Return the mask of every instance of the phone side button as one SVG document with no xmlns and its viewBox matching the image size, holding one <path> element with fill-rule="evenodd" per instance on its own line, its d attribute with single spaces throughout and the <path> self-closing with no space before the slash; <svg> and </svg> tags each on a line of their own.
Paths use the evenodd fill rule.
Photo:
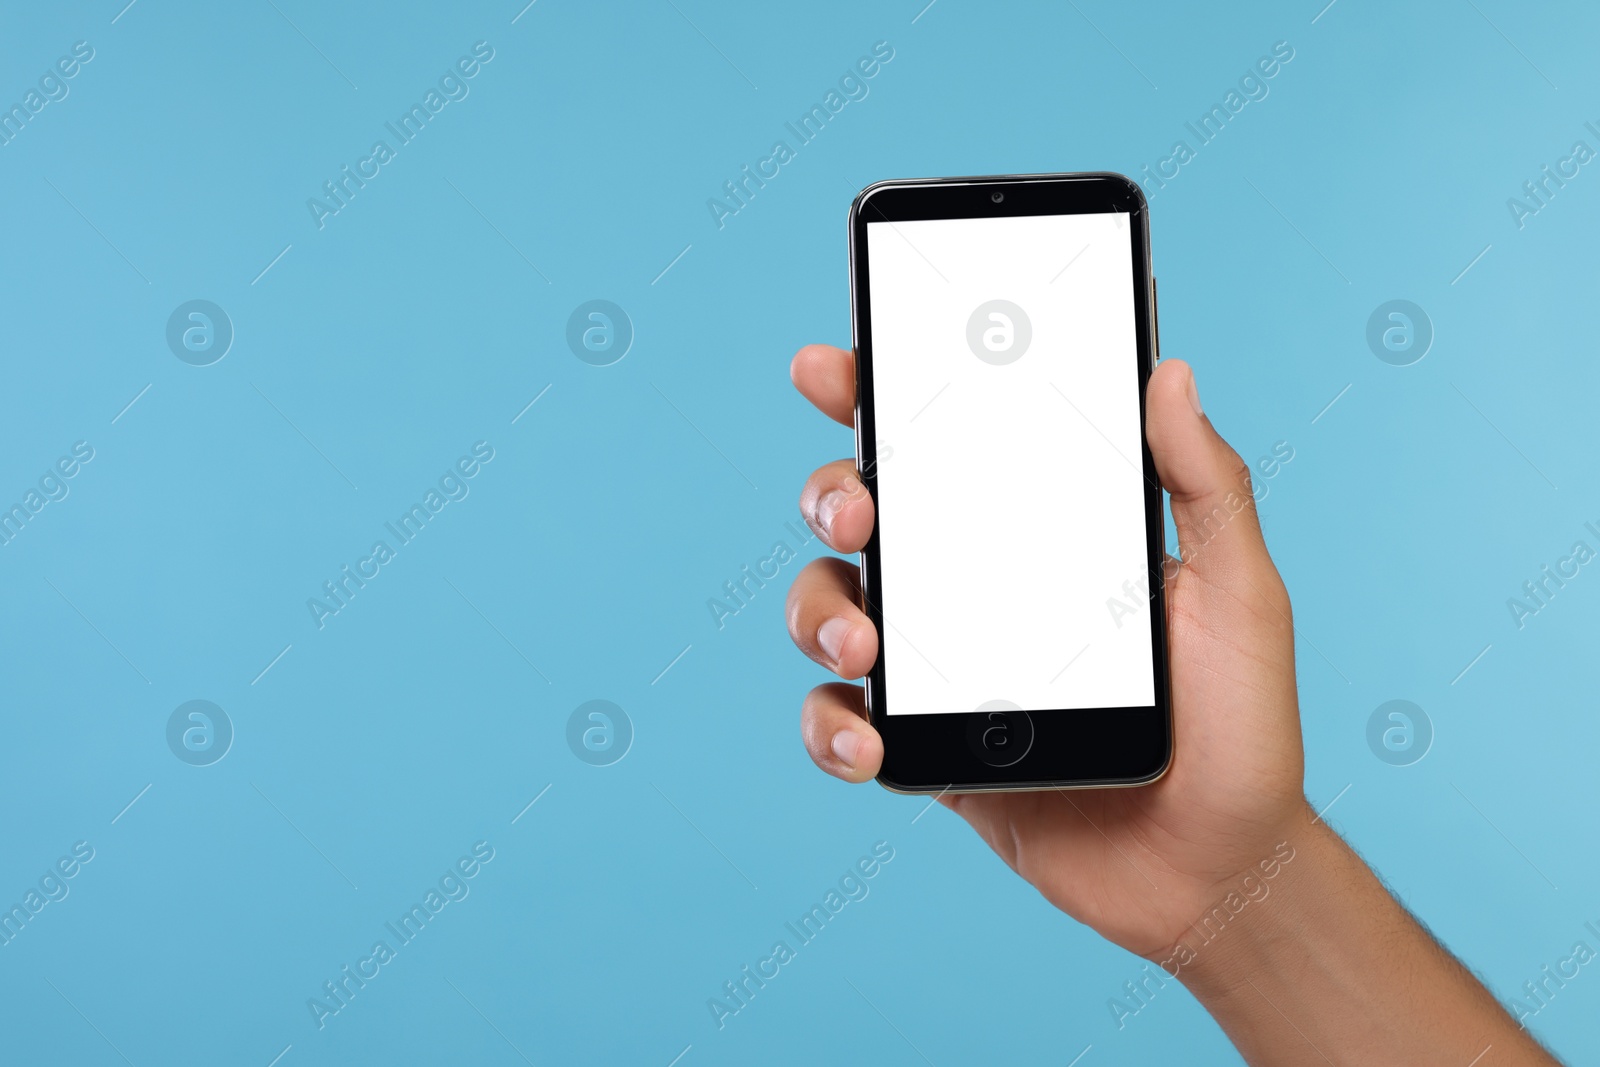
<svg viewBox="0 0 1600 1067">
<path fill-rule="evenodd" d="M 1156 363 L 1161 359 L 1160 346 L 1159 315 L 1159 307 L 1157 279 L 1153 276 L 1151 280 L 1152 302 L 1152 327 L 1153 345 Z"/>
</svg>

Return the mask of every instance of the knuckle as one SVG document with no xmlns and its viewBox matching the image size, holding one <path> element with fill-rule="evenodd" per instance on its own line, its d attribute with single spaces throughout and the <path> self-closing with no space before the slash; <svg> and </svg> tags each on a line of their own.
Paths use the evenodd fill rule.
<svg viewBox="0 0 1600 1067">
<path fill-rule="evenodd" d="M 819 759 L 821 755 L 827 751 L 827 738 L 825 738 L 819 704 L 822 687 L 809 691 L 802 704 L 801 725 L 802 741 L 814 760 Z"/>
<path fill-rule="evenodd" d="M 1231 446 L 1227 446 L 1225 457 L 1225 462 L 1228 472 L 1228 480 L 1230 487 L 1242 493 L 1253 500 L 1252 485 L 1252 473 L 1250 465 Z"/>
<path fill-rule="evenodd" d="M 785 614 L 787 629 L 794 643 L 804 649 L 807 643 L 800 625 L 806 610 L 806 594 L 801 588 L 801 583 L 798 579 L 791 587 L 786 601 Z"/>
</svg>

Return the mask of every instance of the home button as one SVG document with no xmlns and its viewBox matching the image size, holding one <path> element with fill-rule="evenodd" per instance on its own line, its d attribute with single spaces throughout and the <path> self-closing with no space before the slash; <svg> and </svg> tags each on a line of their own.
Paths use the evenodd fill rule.
<svg viewBox="0 0 1600 1067">
<path fill-rule="evenodd" d="M 993 767 L 1009 767 L 1019 762 L 1028 755 L 1034 740 L 1035 732 L 1029 714 L 1013 702 L 1002 700 L 990 700 L 979 706 L 969 717 L 967 736 L 969 747 L 980 760 Z"/>
</svg>

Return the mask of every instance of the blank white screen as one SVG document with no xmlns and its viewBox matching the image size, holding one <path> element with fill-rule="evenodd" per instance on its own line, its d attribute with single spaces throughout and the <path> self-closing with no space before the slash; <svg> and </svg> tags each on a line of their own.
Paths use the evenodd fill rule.
<svg viewBox="0 0 1600 1067">
<path fill-rule="evenodd" d="M 875 411 L 881 458 L 877 470 L 886 703 L 891 714 L 968 713 L 989 701 L 1006 700 L 1026 710 L 1153 705 L 1154 694 L 1148 598 L 1127 593 L 1148 584 L 1132 269 L 1132 229 L 1124 213 L 868 223 L 867 227 Z M 1031 326 L 1031 342 L 1015 361 L 999 366 L 973 354 L 968 320 L 994 299 L 1015 304 Z M 1010 319 L 1012 348 L 989 358 L 1003 359 L 1017 351 L 1017 317 L 1002 309 L 1003 320 L 980 315 L 992 345 L 1003 348 Z"/>
</svg>

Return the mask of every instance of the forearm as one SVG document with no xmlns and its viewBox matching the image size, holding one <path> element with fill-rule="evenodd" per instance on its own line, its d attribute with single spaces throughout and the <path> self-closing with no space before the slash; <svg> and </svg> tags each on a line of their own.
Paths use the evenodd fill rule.
<svg viewBox="0 0 1600 1067">
<path fill-rule="evenodd" d="M 1548 1065 L 1557 1063 L 1533 1041 L 1470 973 L 1417 924 L 1346 844 L 1308 812 L 1288 842 L 1295 852 L 1268 883 L 1271 890 L 1202 944 L 1207 929 L 1186 940 L 1193 958 L 1178 968 L 1179 977 L 1218 1021 L 1247 1060 L 1258 1067 L 1314 1063 L 1380 1065 Z"/>
</svg>

